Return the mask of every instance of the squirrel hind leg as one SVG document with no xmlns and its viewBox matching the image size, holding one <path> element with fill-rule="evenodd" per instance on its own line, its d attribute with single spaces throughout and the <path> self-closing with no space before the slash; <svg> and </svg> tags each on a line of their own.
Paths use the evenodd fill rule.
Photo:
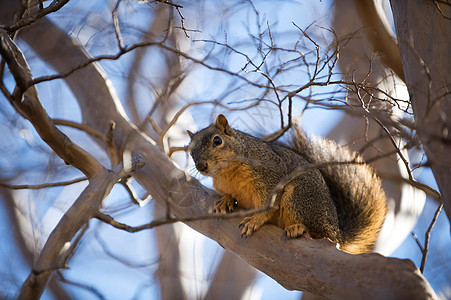
<svg viewBox="0 0 451 300">
<path fill-rule="evenodd" d="M 293 239 L 300 238 L 305 232 L 306 234 L 307 230 L 306 226 L 300 223 L 296 224 L 290 225 L 285 228 L 285 233 L 286 235 L 289 239 Z"/>
</svg>

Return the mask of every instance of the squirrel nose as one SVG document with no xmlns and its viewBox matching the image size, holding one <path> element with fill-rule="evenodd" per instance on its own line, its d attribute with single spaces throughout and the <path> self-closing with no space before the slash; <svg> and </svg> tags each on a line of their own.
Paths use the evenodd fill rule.
<svg viewBox="0 0 451 300">
<path fill-rule="evenodd" d="M 203 172 L 205 173 L 208 169 L 208 163 L 206 162 L 200 162 L 196 164 L 196 168 L 202 173 Z"/>
</svg>

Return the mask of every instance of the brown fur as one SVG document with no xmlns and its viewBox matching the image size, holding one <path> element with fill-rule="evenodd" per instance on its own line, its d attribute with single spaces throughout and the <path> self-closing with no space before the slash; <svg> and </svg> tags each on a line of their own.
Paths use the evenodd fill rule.
<svg viewBox="0 0 451 300">
<path fill-rule="evenodd" d="M 254 182 L 256 176 L 252 172 L 250 168 L 244 164 L 232 162 L 230 163 L 213 176 L 213 186 L 218 193 L 222 195 L 230 195 L 240 203 L 240 207 L 247 209 L 255 208 L 261 206 L 261 198 L 258 190 Z"/>
<path fill-rule="evenodd" d="M 293 147 L 302 155 L 308 158 L 311 163 L 338 161 L 347 162 L 355 161 L 359 164 L 329 165 L 320 169 L 326 181 L 337 209 L 341 238 L 340 248 L 345 251 L 356 254 L 370 252 L 372 249 L 384 222 L 387 210 L 386 196 L 382 188 L 380 179 L 369 165 L 363 163 L 363 158 L 358 154 L 338 145 L 333 141 L 316 137 L 308 139 L 299 127 L 296 131 L 293 139 Z"/>
</svg>

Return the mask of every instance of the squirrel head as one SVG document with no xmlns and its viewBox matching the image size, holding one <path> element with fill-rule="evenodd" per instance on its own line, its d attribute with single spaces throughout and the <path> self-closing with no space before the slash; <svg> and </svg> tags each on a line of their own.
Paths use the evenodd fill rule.
<svg viewBox="0 0 451 300">
<path fill-rule="evenodd" d="M 225 115 L 220 114 L 216 119 L 216 122 L 194 134 L 191 131 L 187 131 L 191 139 L 191 141 L 188 147 L 188 151 L 191 155 L 199 172 L 204 175 L 213 176 L 219 172 L 223 168 L 228 165 L 236 154 L 234 150 L 235 138 L 236 131 L 230 127 Z"/>
</svg>

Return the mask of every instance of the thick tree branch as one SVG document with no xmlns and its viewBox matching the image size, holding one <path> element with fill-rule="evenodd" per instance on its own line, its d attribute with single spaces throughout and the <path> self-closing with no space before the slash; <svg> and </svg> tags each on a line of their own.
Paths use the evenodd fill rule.
<svg viewBox="0 0 451 300">
<path fill-rule="evenodd" d="M 399 78 L 405 81 L 401 58 L 399 52 L 396 41 L 390 28 L 387 20 L 381 11 L 382 8 L 378 7 L 375 0 L 354 0 L 360 19 L 365 28 L 366 34 L 370 42 L 374 52 L 375 52 L 380 56 L 383 63 L 394 71 Z"/>
</svg>

